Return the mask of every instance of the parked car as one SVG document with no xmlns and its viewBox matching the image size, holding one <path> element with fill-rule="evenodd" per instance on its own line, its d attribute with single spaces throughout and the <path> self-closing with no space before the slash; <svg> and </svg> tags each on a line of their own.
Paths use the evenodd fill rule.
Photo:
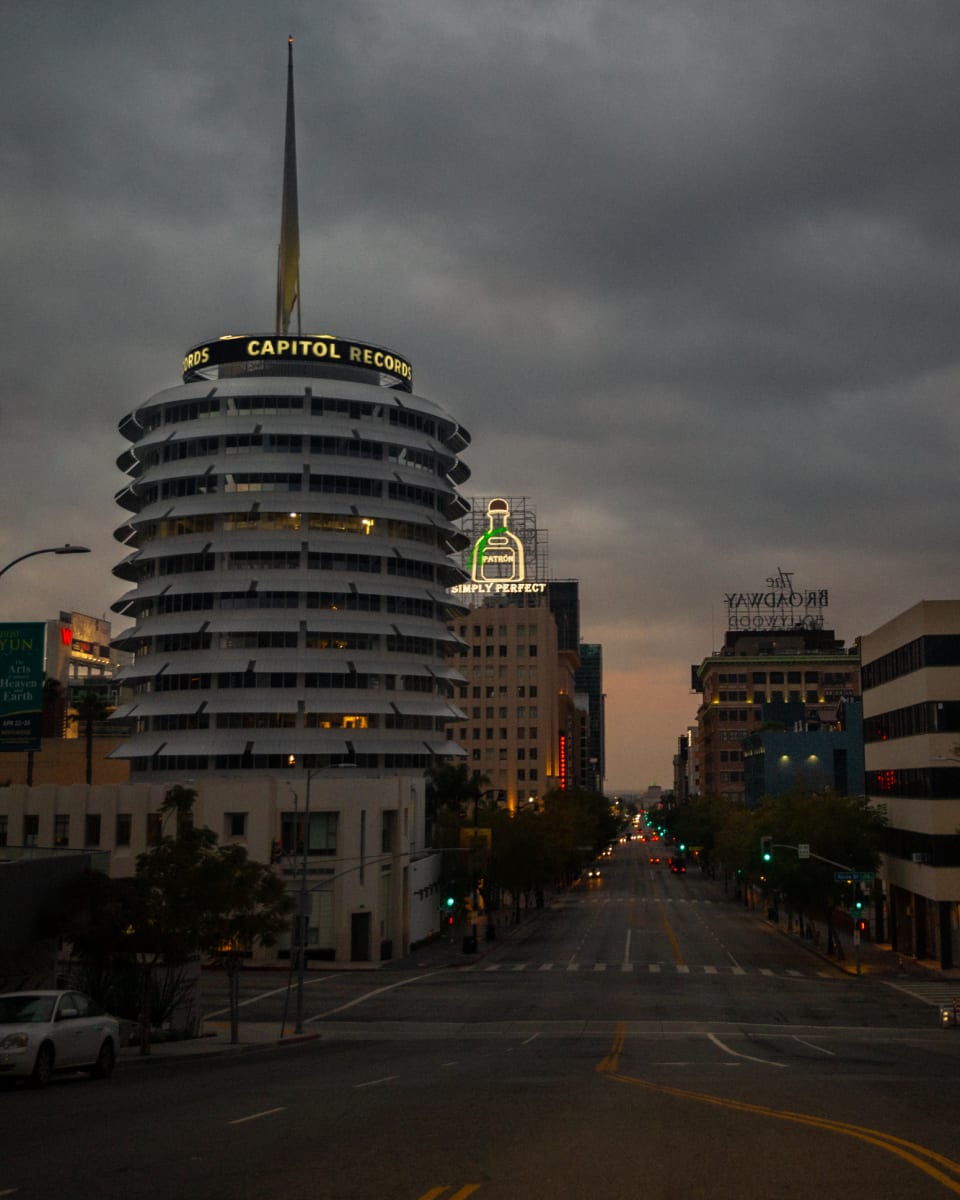
<svg viewBox="0 0 960 1200">
<path fill-rule="evenodd" d="M 118 1020 L 107 1013 L 91 998 L 77 991 L 38 990 L 0 994 L 0 1078 L 24 1078 L 37 1087 L 48 1083 L 57 1071 L 88 1070 L 97 1078 L 107 1078 L 112 1074 L 120 1041 Z"/>
</svg>

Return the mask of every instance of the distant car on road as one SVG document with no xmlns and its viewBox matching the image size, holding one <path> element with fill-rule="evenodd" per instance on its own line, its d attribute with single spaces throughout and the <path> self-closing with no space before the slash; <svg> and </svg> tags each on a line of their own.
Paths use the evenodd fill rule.
<svg viewBox="0 0 960 1200">
<path fill-rule="evenodd" d="M 0 1078 L 25 1078 L 34 1086 L 46 1085 L 58 1071 L 89 1070 L 96 1078 L 108 1078 L 112 1073 L 120 1040 L 118 1020 L 109 1015 L 93 1000 L 81 992 L 64 990 L 36 990 L 32 991 L 0 994 Z"/>
<path fill-rule="evenodd" d="M 601 869 L 599 864 L 594 864 L 587 869 L 587 875 L 588 879 L 595 878 L 597 879 L 601 878 Z"/>
<path fill-rule="evenodd" d="M 686 874 L 686 864 L 683 858 L 679 857 L 672 857 L 668 860 L 672 873 L 677 874 Z"/>
<path fill-rule="evenodd" d="M 647 861 L 651 864 L 661 864 L 661 855 L 650 855 Z"/>
</svg>

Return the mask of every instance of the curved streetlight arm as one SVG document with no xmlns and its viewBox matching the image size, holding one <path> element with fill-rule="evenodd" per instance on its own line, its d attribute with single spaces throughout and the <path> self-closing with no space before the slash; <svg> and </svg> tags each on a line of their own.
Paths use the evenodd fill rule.
<svg viewBox="0 0 960 1200">
<path fill-rule="evenodd" d="M 0 569 L 0 577 L 18 563 L 30 557 L 37 555 L 49 553 L 58 554 L 74 554 L 89 553 L 90 549 L 87 547 L 68 544 L 60 547 L 54 547 L 39 549 L 24 554 L 12 560 Z"/>
</svg>

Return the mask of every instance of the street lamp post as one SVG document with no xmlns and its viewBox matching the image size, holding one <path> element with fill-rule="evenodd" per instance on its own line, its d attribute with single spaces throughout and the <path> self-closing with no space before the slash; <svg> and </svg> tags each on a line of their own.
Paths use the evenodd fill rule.
<svg viewBox="0 0 960 1200">
<path fill-rule="evenodd" d="M 303 1032 L 303 1021 L 306 947 L 309 917 L 308 862 L 311 782 L 316 770 L 308 770 L 306 774 L 306 782 L 303 827 L 303 836 L 298 901 L 296 912 L 297 956 L 297 988 L 295 1033 L 300 1036 Z M 295 765 L 295 759 L 292 755 L 290 765 Z"/>
<path fill-rule="evenodd" d="M 91 553 L 88 547 L 67 544 L 63 546 L 38 549 L 22 555 L 12 560 L 0 569 L 0 577 L 18 563 L 30 557 L 42 554 L 51 553 L 59 555 Z"/>
</svg>

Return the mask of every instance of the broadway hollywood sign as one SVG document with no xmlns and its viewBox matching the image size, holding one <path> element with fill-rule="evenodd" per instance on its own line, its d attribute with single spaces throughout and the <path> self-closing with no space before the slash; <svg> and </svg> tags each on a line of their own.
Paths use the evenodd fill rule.
<svg viewBox="0 0 960 1200">
<path fill-rule="evenodd" d="M 797 628 L 822 628 L 824 624 L 823 610 L 828 608 L 828 589 L 796 589 L 793 582 L 795 572 L 778 568 L 777 574 L 766 579 L 764 590 L 753 592 L 736 592 L 724 594 L 727 611 L 727 628 L 731 630 L 781 630 Z"/>
</svg>

